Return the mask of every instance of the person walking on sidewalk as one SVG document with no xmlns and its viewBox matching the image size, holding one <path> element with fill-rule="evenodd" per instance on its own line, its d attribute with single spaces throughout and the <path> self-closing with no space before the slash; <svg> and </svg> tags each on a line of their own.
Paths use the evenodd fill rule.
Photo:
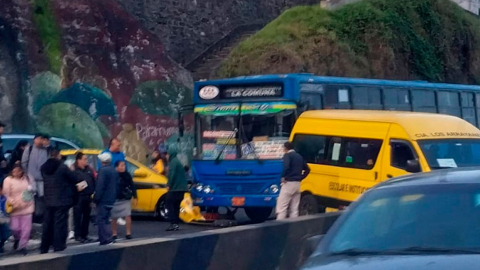
<svg viewBox="0 0 480 270">
<path fill-rule="evenodd" d="M 44 180 L 45 212 L 43 222 L 41 246 L 40 249 L 41 254 L 47 253 L 52 245 L 54 250 L 56 252 L 65 250 L 68 233 L 68 214 L 71 207 L 76 204 L 77 192 L 77 184 L 81 181 L 78 181 L 74 173 L 63 162 L 59 150 L 53 149 L 50 153 L 50 157 L 47 161 L 41 168 L 41 172 Z"/>
<path fill-rule="evenodd" d="M 300 188 L 300 182 L 309 174 L 310 170 L 304 158 L 294 150 L 293 144 L 289 141 L 284 144 L 285 153 L 283 157 L 283 166 L 284 168 L 281 183 L 281 188 L 276 207 L 277 220 L 287 219 L 287 211 L 290 218 L 298 217 L 299 213 L 299 206 L 301 197 Z"/>
<path fill-rule="evenodd" d="M 175 231 L 179 230 L 179 224 L 180 220 L 179 216 L 180 208 L 181 203 L 184 198 L 184 194 L 188 191 L 188 185 L 187 180 L 185 176 L 185 171 L 183 166 L 177 157 L 177 150 L 173 147 L 168 150 L 167 158 L 169 162 L 168 169 L 168 189 L 166 205 L 168 210 L 168 213 L 171 224 L 167 229 L 167 231 Z"/>
<path fill-rule="evenodd" d="M 94 172 L 88 164 L 88 159 L 86 155 L 81 152 L 77 152 L 75 158 L 74 171 L 79 182 L 86 181 L 87 187 L 80 192 L 79 197 L 78 203 L 74 207 L 74 218 L 75 240 L 79 242 L 84 243 L 92 242 L 92 239 L 88 238 L 89 233 L 89 229 L 91 210 L 92 196 L 95 191 L 95 187 Z"/>
<path fill-rule="evenodd" d="M 14 250 L 18 249 L 22 255 L 28 255 L 27 248 L 32 228 L 32 217 L 35 207 L 34 202 L 35 184 L 33 179 L 26 174 L 20 165 L 15 165 L 10 176 L 5 179 L 3 185 L 4 189 L 4 193 L 7 198 L 7 203 L 11 205 L 12 209 L 10 216 L 10 228 L 15 239 L 14 246 Z"/>
<path fill-rule="evenodd" d="M 112 220 L 111 222 L 113 238 L 115 241 L 117 238 L 117 219 L 121 218 L 125 218 L 126 222 L 126 239 L 132 239 L 131 233 L 132 223 L 131 216 L 132 198 L 133 200 L 133 205 L 136 206 L 137 202 L 137 194 L 135 186 L 132 177 L 129 172 L 126 171 L 126 163 L 123 161 L 117 161 L 115 168 L 119 175 L 119 185 L 117 194 L 117 198 L 112 210 Z"/>
<path fill-rule="evenodd" d="M 44 146 L 44 140 L 45 135 L 41 134 L 36 134 L 34 137 L 33 144 L 26 149 L 23 154 L 21 163 L 24 170 L 28 175 L 32 176 L 35 181 L 37 194 L 36 193 L 35 201 L 34 222 L 37 223 L 42 223 L 43 214 L 45 206 L 44 205 L 44 193 L 43 180 L 42 175 L 40 169 L 42 165 L 46 162 L 48 158 L 48 154 L 47 150 Z"/>
<path fill-rule="evenodd" d="M 112 160 L 112 154 L 108 153 L 103 153 L 98 156 L 102 166 L 98 172 L 95 192 L 94 197 L 94 201 L 97 206 L 97 223 L 100 245 L 107 245 L 113 243 L 110 219 L 111 211 L 116 200 L 119 181 L 119 176 L 117 172 L 111 164 Z"/>
</svg>

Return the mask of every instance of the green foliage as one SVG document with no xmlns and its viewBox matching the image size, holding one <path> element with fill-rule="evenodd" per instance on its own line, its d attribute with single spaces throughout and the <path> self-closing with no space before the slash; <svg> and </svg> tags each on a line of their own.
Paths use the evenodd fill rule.
<svg viewBox="0 0 480 270">
<path fill-rule="evenodd" d="M 34 11 L 33 18 L 43 44 L 43 48 L 47 56 L 49 63 L 51 71 L 59 75 L 60 75 L 60 72 L 62 64 L 61 59 L 62 55 L 61 42 L 61 34 L 57 24 L 55 20 L 55 16 L 50 6 L 50 0 L 34 0 Z"/>
<path fill-rule="evenodd" d="M 227 77 L 243 75 L 273 73 L 308 72 L 324 75 L 381 78 L 394 79 L 418 79 L 436 82 L 478 83 L 480 76 L 480 20 L 465 11 L 449 0 L 365 0 L 347 5 L 333 11 L 327 11 L 318 6 L 291 8 L 255 35 L 240 44 L 223 64 L 219 72 L 219 77 Z"/>
<path fill-rule="evenodd" d="M 130 101 L 130 103 L 139 107 L 144 112 L 149 114 L 173 116 L 178 110 L 181 105 L 191 104 L 193 95 L 191 90 L 179 84 L 173 82 L 159 81 L 148 81 L 137 86 L 136 90 Z"/>
</svg>

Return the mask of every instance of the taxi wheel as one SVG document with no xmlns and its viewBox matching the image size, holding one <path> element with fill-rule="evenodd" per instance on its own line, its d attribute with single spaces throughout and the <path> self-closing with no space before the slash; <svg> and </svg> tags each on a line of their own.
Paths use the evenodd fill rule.
<svg viewBox="0 0 480 270">
<path fill-rule="evenodd" d="M 299 214 L 302 216 L 307 215 L 311 215 L 325 212 L 325 208 L 320 206 L 314 196 L 310 194 L 304 194 L 301 199 L 299 208 Z"/>
<path fill-rule="evenodd" d="M 166 208 L 165 198 L 163 196 L 162 199 L 161 197 L 157 203 L 157 205 L 155 211 L 155 216 L 158 220 L 163 221 L 167 220 L 167 212 L 168 212 Z"/>
</svg>

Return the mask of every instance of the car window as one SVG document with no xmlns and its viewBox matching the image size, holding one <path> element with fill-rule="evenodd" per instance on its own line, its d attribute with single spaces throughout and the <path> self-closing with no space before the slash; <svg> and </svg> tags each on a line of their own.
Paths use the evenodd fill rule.
<svg viewBox="0 0 480 270">
<path fill-rule="evenodd" d="M 57 149 L 60 150 L 69 150 L 74 149 L 76 148 L 71 145 L 66 143 L 53 140 L 52 141 L 52 146 Z"/>
<path fill-rule="evenodd" d="M 4 152 L 11 151 L 16 147 L 17 143 L 21 140 L 24 140 L 21 138 L 3 138 L 3 146 Z M 32 140 L 28 139 L 30 145 L 31 143 L 32 145 Z"/>
<path fill-rule="evenodd" d="M 130 162 L 126 161 L 127 170 L 132 176 L 133 177 L 135 171 L 139 169 L 139 167 L 135 165 Z"/>
<path fill-rule="evenodd" d="M 407 166 L 407 161 L 415 159 L 415 156 L 410 145 L 405 142 L 392 141 L 390 144 L 391 146 L 391 166 L 401 169 L 405 170 Z"/>
</svg>

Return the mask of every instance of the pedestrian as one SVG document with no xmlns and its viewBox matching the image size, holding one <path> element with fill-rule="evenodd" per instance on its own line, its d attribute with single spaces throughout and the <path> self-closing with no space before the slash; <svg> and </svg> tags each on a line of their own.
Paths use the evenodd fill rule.
<svg viewBox="0 0 480 270">
<path fill-rule="evenodd" d="M 34 217 L 33 218 L 35 223 L 42 223 L 44 208 L 45 208 L 44 201 L 44 187 L 43 178 L 40 169 L 42 165 L 46 162 L 48 158 L 48 154 L 47 150 L 44 146 L 44 134 L 36 134 L 33 141 L 33 145 L 31 145 L 25 150 L 23 154 L 21 163 L 23 168 L 26 173 L 32 177 L 35 181 L 36 186 L 35 207 Z"/>
<path fill-rule="evenodd" d="M 167 231 L 175 231 L 179 230 L 180 216 L 179 218 L 180 204 L 184 198 L 184 194 L 188 191 L 188 184 L 185 175 L 185 170 L 183 166 L 177 157 L 177 152 L 175 148 L 171 147 L 168 152 L 167 157 L 169 162 L 168 169 L 168 186 L 167 201 L 166 201 L 168 212 L 169 217 L 171 224 L 167 229 Z"/>
<path fill-rule="evenodd" d="M 94 201 L 96 205 L 96 210 L 98 233 L 100 245 L 107 245 L 113 243 L 110 220 L 111 211 L 116 200 L 119 180 L 119 176 L 118 174 L 111 164 L 112 160 L 112 155 L 107 152 L 99 155 L 98 158 L 101 163 L 101 167 L 98 173 L 95 192 L 94 195 Z"/>
<path fill-rule="evenodd" d="M 168 163 L 166 157 L 166 151 L 164 152 L 158 151 L 160 150 L 154 150 L 152 154 L 152 169 L 158 173 L 164 175 L 166 174 L 166 167 Z"/>
<path fill-rule="evenodd" d="M 7 167 L 7 161 L 4 155 L 4 152 L 3 141 L 1 137 L 3 134 L 5 126 L 6 125 L 1 122 L 0 123 L 0 183 L 3 182 L 5 176 L 6 176 L 8 168 Z"/>
<path fill-rule="evenodd" d="M 300 182 L 309 174 L 310 170 L 304 158 L 294 150 L 293 144 L 290 142 L 285 142 L 284 147 L 285 153 L 283 157 L 283 173 L 281 181 L 281 188 L 277 203 L 276 211 L 277 215 L 277 220 L 287 219 L 287 211 L 290 218 L 298 217 L 299 213 L 299 206 L 301 197 L 300 188 Z"/>
<path fill-rule="evenodd" d="M 11 171 L 15 164 L 16 165 L 21 165 L 21 162 L 24 151 L 28 146 L 28 141 L 26 140 L 20 140 L 16 145 L 12 152 L 10 156 L 8 167 L 8 170 Z"/>
<path fill-rule="evenodd" d="M 123 161 L 116 161 L 115 168 L 119 175 L 119 184 L 118 188 L 116 201 L 113 207 L 111 216 L 112 220 L 111 222 L 112 230 L 113 240 L 117 240 L 117 219 L 122 218 L 126 219 L 126 239 L 132 239 L 131 230 L 132 227 L 131 212 L 132 203 L 135 208 L 138 202 L 137 198 L 137 194 L 133 179 L 129 172 L 126 171 L 126 163 Z"/>
<path fill-rule="evenodd" d="M 52 245 L 54 250 L 56 252 L 65 250 L 68 233 L 68 217 L 69 209 L 76 204 L 77 192 L 77 184 L 80 183 L 73 172 L 63 163 L 60 151 L 53 149 L 50 153 L 50 157 L 45 164 L 41 166 L 41 171 L 44 181 L 44 195 L 46 208 L 43 221 L 42 238 L 40 250 L 41 254 L 47 253 Z"/>
<path fill-rule="evenodd" d="M 89 228 L 91 211 L 92 197 L 95 191 L 95 175 L 92 169 L 88 164 L 88 157 L 81 152 L 77 152 L 75 156 L 75 162 L 73 165 L 76 176 L 78 181 L 86 181 L 87 187 L 80 192 L 79 197 L 78 203 L 74 207 L 74 220 L 75 240 L 82 243 L 88 243 L 93 241 L 88 237 L 89 233 Z"/>
<path fill-rule="evenodd" d="M 10 176 L 6 178 L 3 184 L 3 189 L 4 193 L 7 198 L 7 203 L 11 205 L 12 209 L 10 216 L 10 228 L 14 237 L 14 250 L 18 250 L 23 256 L 28 254 L 27 248 L 32 228 L 32 217 L 35 208 L 34 203 L 35 184 L 33 179 L 26 173 L 20 165 L 15 165 Z"/>
<path fill-rule="evenodd" d="M 47 151 L 48 155 L 50 155 L 50 152 L 56 148 L 51 145 L 50 136 L 47 134 L 43 134 L 43 145 L 44 147 Z"/>
<path fill-rule="evenodd" d="M 121 151 L 122 144 L 120 140 L 115 138 L 112 138 L 109 143 L 109 147 L 102 152 L 102 154 L 105 153 L 109 153 L 111 156 L 112 157 L 111 161 L 112 167 L 118 161 L 125 161 L 126 159 L 124 152 Z M 98 170 L 99 170 L 101 165 L 99 164 Z"/>
<path fill-rule="evenodd" d="M 4 245 L 10 236 L 9 223 L 10 221 L 9 216 L 6 209 L 7 199 L 5 195 L 3 193 L 3 188 L 0 184 L 0 253 L 4 253 Z"/>
</svg>

